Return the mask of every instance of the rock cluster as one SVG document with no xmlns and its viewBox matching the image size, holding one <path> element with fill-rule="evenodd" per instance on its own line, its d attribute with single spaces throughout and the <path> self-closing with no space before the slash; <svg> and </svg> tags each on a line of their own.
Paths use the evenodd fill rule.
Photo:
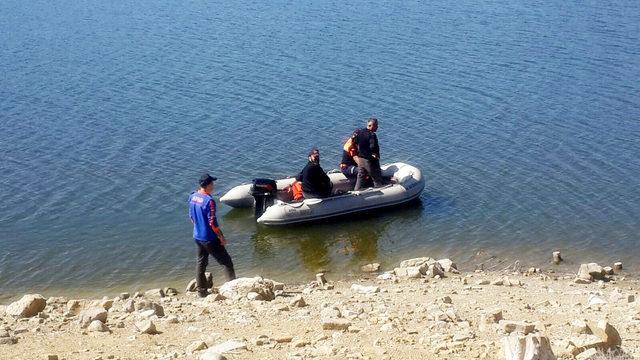
<svg viewBox="0 0 640 360">
<path fill-rule="evenodd" d="M 47 298 L 31 295 L 0 309 L 0 346 L 8 358 L 157 359 L 275 359 L 339 358 L 344 359 L 402 359 L 413 358 L 538 360 L 555 359 L 557 354 L 563 359 L 592 359 L 600 352 L 608 350 L 628 351 L 639 355 L 640 313 L 635 300 L 639 287 L 635 282 L 623 282 L 600 272 L 595 266 L 587 266 L 584 271 L 592 277 L 592 285 L 574 285 L 573 277 L 538 271 L 529 273 L 516 271 L 459 273 L 454 261 L 421 257 L 403 261 L 392 271 L 348 281 L 328 281 L 322 273 L 307 285 L 285 285 L 262 277 L 240 278 L 211 289 L 212 294 L 203 299 L 190 292 L 183 294 L 166 287 L 95 300 Z M 51 340 L 47 348 L 29 347 L 43 339 Z M 601 280 L 610 280 L 603 289 L 593 275 L 602 274 Z M 115 343 L 119 346 L 104 347 L 104 343 Z"/>
</svg>

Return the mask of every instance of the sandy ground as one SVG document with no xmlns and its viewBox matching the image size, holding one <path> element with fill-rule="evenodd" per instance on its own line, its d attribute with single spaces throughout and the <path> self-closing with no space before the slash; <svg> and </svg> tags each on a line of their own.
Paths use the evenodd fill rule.
<svg viewBox="0 0 640 360">
<path fill-rule="evenodd" d="M 310 278 L 310 284 L 286 285 L 272 301 L 218 299 L 214 294 L 202 300 L 191 293 L 161 297 L 149 294 L 128 299 L 80 300 L 74 308 L 65 298 L 49 298 L 43 312 L 31 318 L 16 319 L 6 313 L 6 306 L 0 307 L 0 331 L 17 343 L 0 345 L 0 359 L 114 359 L 206 359 L 207 349 L 234 339 L 240 349 L 224 352 L 224 358 L 232 359 L 505 359 L 501 338 L 506 336 L 499 324 L 493 324 L 485 315 L 501 311 L 503 319 L 535 323 L 536 331 L 548 336 L 555 355 L 563 359 L 568 341 L 579 335 L 572 321 L 581 319 L 591 321 L 605 319 L 620 333 L 625 358 L 640 358 L 640 308 L 638 300 L 639 281 L 618 276 L 606 283 L 574 284 L 575 275 L 499 272 L 474 272 L 458 274 L 447 273 L 444 278 L 381 280 L 374 274 L 365 274 L 352 281 L 329 281 L 326 287 L 318 287 Z M 80 328 L 78 310 L 100 307 L 110 308 L 105 324 L 109 331 L 101 332 Z M 143 308 L 128 313 L 125 306 L 144 304 L 153 302 L 163 307 L 164 316 L 158 317 Z M 146 318 L 155 324 L 158 334 L 142 334 L 138 328 Z M 341 330 L 323 330 L 323 319 L 340 319 L 330 326 L 345 328 Z M 353 289 L 353 283 L 370 287 Z M 299 296 L 307 304 L 300 308 Z"/>
</svg>

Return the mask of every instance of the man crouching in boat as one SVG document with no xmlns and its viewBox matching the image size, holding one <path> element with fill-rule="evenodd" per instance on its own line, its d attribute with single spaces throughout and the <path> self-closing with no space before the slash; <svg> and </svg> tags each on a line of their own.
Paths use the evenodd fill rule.
<svg viewBox="0 0 640 360">
<path fill-rule="evenodd" d="M 332 183 L 327 175 L 320 165 L 320 154 L 318 148 L 312 148 L 308 155 L 308 162 L 301 172 L 296 176 L 296 180 L 302 182 L 302 190 L 305 198 L 325 198 L 331 196 L 332 187 Z"/>
</svg>

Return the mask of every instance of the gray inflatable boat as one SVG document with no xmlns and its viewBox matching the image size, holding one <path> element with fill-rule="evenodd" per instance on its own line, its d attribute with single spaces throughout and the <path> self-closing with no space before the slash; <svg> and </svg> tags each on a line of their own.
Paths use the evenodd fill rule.
<svg viewBox="0 0 640 360">
<path fill-rule="evenodd" d="M 333 185 L 333 195 L 327 198 L 317 199 L 305 199 L 301 201 L 292 201 L 291 196 L 287 189 L 295 179 L 291 178 L 277 180 L 273 182 L 277 189 L 273 189 L 271 201 L 264 203 L 262 197 L 256 195 L 253 184 L 245 184 L 234 187 L 219 199 L 223 203 L 236 208 L 257 206 L 262 209 L 256 212 L 258 223 L 269 225 L 282 225 L 313 221 L 363 211 L 398 205 L 412 200 L 420 196 L 425 186 L 425 181 L 420 170 L 413 166 L 403 163 L 394 163 L 381 166 L 383 177 L 390 179 L 390 183 L 382 187 L 365 189 L 353 192 L 354 180 L 346 178 L 340 171 L 330 171 L 328 175 Z"/>
</svg>

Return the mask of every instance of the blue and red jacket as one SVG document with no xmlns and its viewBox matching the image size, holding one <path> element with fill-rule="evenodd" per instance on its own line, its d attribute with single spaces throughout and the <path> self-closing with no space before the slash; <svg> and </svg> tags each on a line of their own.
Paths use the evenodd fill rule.
<svg viewBox="0 0 640 360">
<path fill-rule="evenodd" d="M 215 233 L 218 231 L 218 224 L 216 216 L 216 205 L 213 199 L 209 194 L 197 192 L 192 192 L 189 197 L 189 215 L 194 225 L 193 232 L 194 239 L 200 241 L 214 241 L 218 239 L 218 235 Z"/>
</svg>

